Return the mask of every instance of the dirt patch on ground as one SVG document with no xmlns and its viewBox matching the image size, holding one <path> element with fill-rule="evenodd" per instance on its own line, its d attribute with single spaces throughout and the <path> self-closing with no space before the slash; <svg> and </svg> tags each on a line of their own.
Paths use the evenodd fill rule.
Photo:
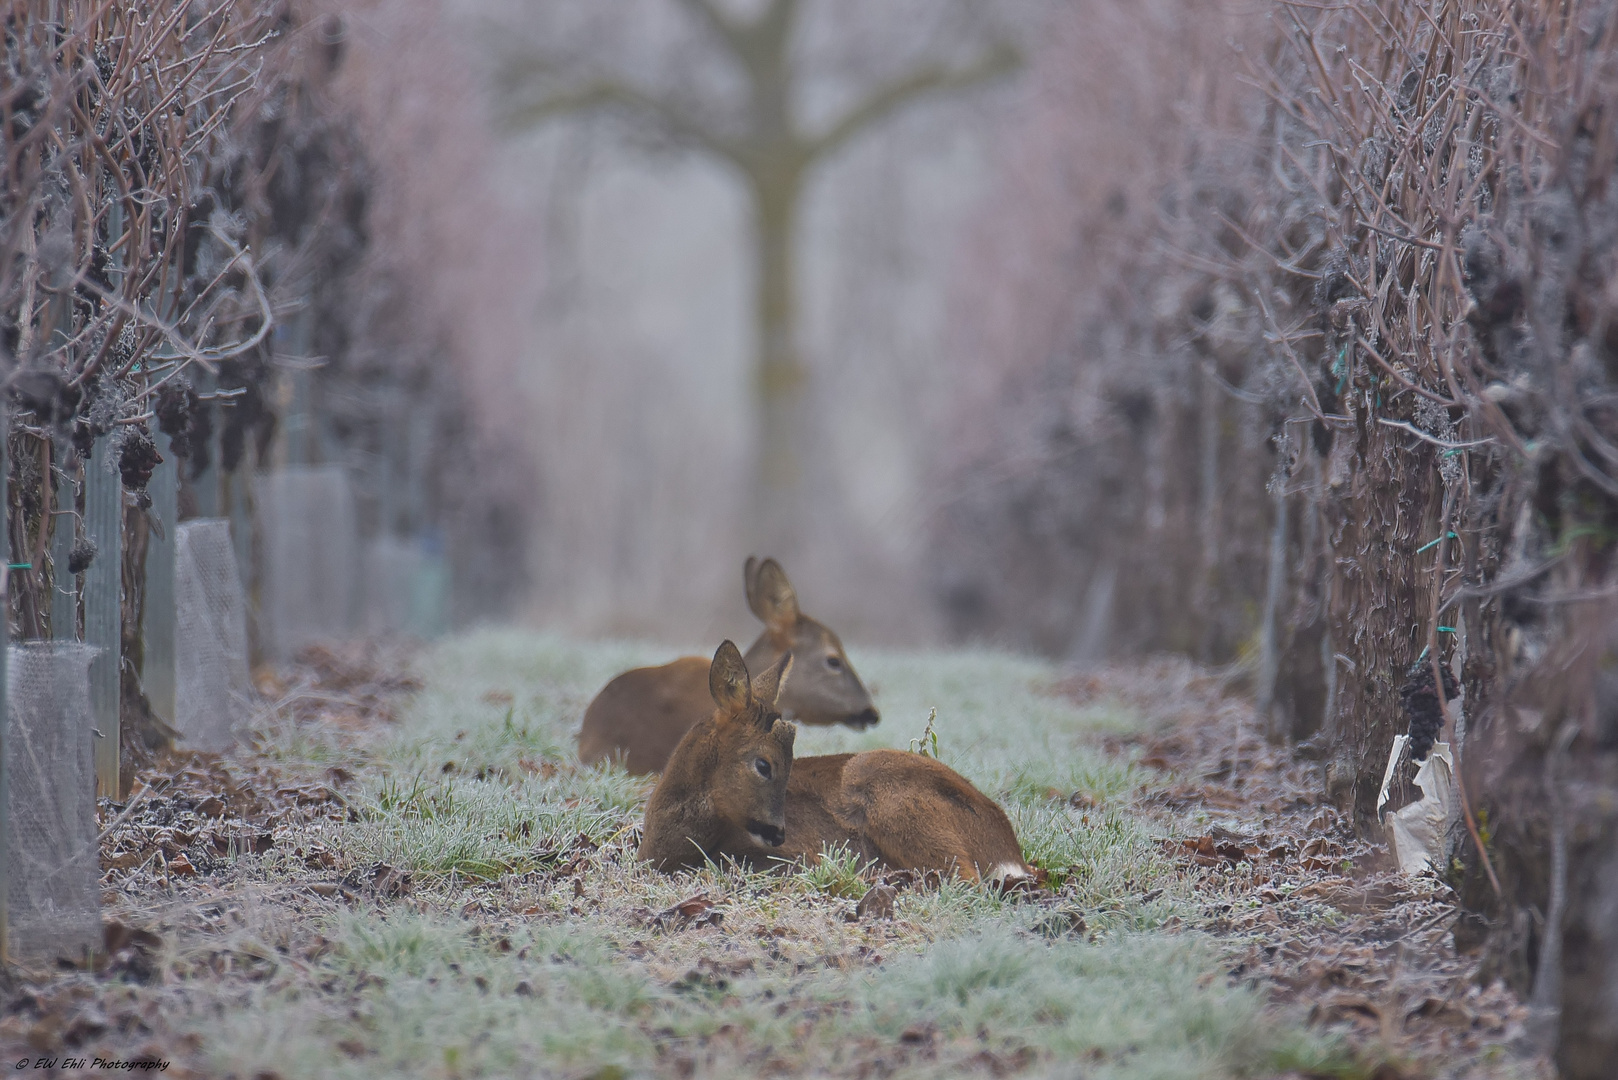
<svg viewBox="0 0 1618 1080">
<path fill-rule="evenodd" d="M 1466 1076 L 1497 1062 L 1536 1077 L 1556 1075 L 1548 1060 L 1522 1047 L 1527 1008 L 1502 982 L 1479 983 L 1479 960 L 1456 950 L 1452 930 L 1460 915 L 1453 889 L 1433 873 L 1407 877 L 1396 868 L 1384 843 L 1355 836 L 1349 822 L 1327 801 L 1321 767 L 1265 740 L 1251 700 L 1229 690 L 1227 680 L 1181 660 L 1163 660 L 1148 666 L 1108 669 L 1062 682 L 1057 689 L 1077 702 L 1122 701 L 1158 723 L 1153 733 L 1108 740 L 1109 749 L 1134 755 L 1139 766 L 1165 774 L 1169 783 L 1147 796 L 1178 816 L 1190 815 L 1199 827 L 1188 837 L 1164 841 L 1165 849 L 1201 877 L 1210 898 L 1203 927 L 1230 942 L 1235 960 L 1230 977 L 1262 983 L 1279 1001 L 1304 1003 L 1312 1021 L 1341 1032 L 1371 1060 L 1386 1057 L 1385 1076 Z"/>
</svg>

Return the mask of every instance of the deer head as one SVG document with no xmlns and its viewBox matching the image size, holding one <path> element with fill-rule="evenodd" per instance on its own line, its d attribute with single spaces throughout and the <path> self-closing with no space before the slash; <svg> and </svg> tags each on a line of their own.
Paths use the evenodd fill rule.
<svg viewBox="0 0 1618 1080">
<path fill-rule="evenodd" d="M 689 730 L 676 749 L 648 803 L 641 858 L 667 869 L 725 855 L 762 858 L 785 841 L 787 787 L 796 728 L 781 717 L 777 702 L 794 658 L 788 653 L 753 678 L 736 646 L 728 640 L 720 646 L 710 667 L 709 686 L 716 707 L 712 716 Z"/>
<path fill-rule="evenodd" d="M 796 722 L 818 725 L 845 724 L 860 730 L 878 724 L 880 716 L 835 633 L 821 623 L 801 613 L 795 591 L 778 563 L 773 559 L 748 558 L 744 568 L 744 582 L 749 608 L 765 625 L 765 631 L 747 652 L 746 662 L 750 670 L 761 669 L 788 652 L 795 657 L 794 676 L 783 692 L 779 704 L 783 715 Z"/>
</svg>

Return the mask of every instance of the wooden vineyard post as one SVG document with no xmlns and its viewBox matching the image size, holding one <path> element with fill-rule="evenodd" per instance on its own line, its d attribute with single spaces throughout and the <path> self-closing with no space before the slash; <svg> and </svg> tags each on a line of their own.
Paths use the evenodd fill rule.
<svg viewBox="0 0 1618 1080">
<path fill-rule="evenodd" d="M 176 710 L 176 552 L 178 521 L 178 463 L 172 451 L 154 471 L 148 486 L 148 492 L 152 500 L 151 515 L 159 526 L 149 531 L 145 561 L 145 597 L 142 613 L 142 657 L 141 684 L 151 708 L 164 723 L 174 725 Z"/>
<path fill-rule="evenodd" d="M 193 473 L 189 481 L 190 488 L 195 498 L 195 517 L 206 518 L 221 516 L 219 491 L 220 477 L 217 463 L 220 450 L 216 431 L 210 430 L 206 442 L 192 447 L 192 455 L 206 455 L 206 467 L 199 473 Z M 202 408 L 210 410 L 218 408 L 210 398 L 216 389 L 216 379 L 204 369 L 196 369 L 192 375 L 193 387 L 196 393 L 205 399 Z"/>
<path fill-rule="evenodd" d="M 56 512 L 51 521 L 51 557 L 53 570 L 50 581 L 50 611 L 51 637 L 58 641 L 78 641 L 78 598 L 75 577 L 68 569 L 76 537 L 78 516 L 74 483 L 66 468 L 72 446 L 65 440 L 58 439 L 52 445 L 52 473 L 57 484 Z M 46 499 L 50 498 L 51 477 L 46 478 Z"/>
<path fill-rule="evenodd" d="M 10 722 L 8 669 L 9 653 L 9 567 L 0 568 L 0 969 L 7 963 L 9 940 L 9 842 L 11 826 L 6 739 Z M 6 554 L 8 563 L 12 561 L 9 540 L 10 533 L 7 520 L 9 460 L 7 449 L 9 430 L 9 409 L 0 402 L 0 535 L 9 539 L 0 547 Z"/>
<path fill-rule="evenodd" d="M 119 675 L 121 656 L 121 546 L 122 490 L 109 438 L 97 439 L 91 457 L 84 467 L 86 535 L 95 545 L 95 555 L 84 575 L 84 641 L 98 650 L 90 664 L 90 702 L 95 730 L 94 761 L 98 797 L 119 798 L 120 710 Z"/>
</svg>

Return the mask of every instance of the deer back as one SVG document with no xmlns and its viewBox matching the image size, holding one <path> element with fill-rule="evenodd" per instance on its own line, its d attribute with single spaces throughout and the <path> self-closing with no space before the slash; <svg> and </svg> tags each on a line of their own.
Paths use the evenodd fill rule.
<svg viewBox="0 0 1618 1080">
<path fill-rule="evenodd" d="M 630 773 L 641 774 L 661 771 L 686 733 L 713 713 L 714 705 L 708 690 L 709 661 L 692 655 L 661 666 L 632 669 L 613 678 L 588 705 L 579 737 L 579 757 L 587 765 L 620 757 Z"/>
<path fill-rule="evenodd" d="M 1012 881 L 1030 876 L 1014 829 L 1001 807 L 953 770 L 934 759 L 906 751 L 882 749 L 860 753 L 796 759 L 787 791 L 787 835 L 779 854 L 814 859 L 824 845 L 845 844 L 864 857 L 894 869 L 937 870 L 971 880 Z"/>
</svg>

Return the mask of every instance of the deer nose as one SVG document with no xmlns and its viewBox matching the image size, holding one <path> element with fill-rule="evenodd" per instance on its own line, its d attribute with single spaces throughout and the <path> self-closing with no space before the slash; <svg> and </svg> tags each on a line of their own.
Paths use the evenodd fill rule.
<svg viewBox="0 0 1618 1080">
<path fill-rule="evenodd" d="M 748 822 L 748 832 L 756 839 L 770 847 L 779 847 L 784 843 L 785 837 L 784 828 L 755 820 Z"/>
<path fill-rule="evenodd" d="M 847 725 L 859 730 L 875 726 L 881 721 L 878 711 L 873 707 L 869 707 L 861 712 L 850 717 L 845 721 Z"/>
</svg>

